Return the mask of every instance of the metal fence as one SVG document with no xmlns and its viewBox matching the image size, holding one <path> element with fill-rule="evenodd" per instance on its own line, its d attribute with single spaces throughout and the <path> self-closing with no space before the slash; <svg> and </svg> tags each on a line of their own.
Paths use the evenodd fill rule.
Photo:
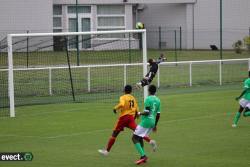
<svg viewBox="0 0 250 167">
<path fill-rule="evenodd" d="M 220 50 L 220 29 L 200 29 L 188 30 L 184 27 L 180 26 L 176 27 L 170 27 L 156 26 L 154 27 L 146 27 L 147 31 L 148 47 L 150 49 L 167 49 L 176 50 L 195 49 L 216 50 Z M 246 27 L 241 29 L 223 29 L 223 46 L 222 48 L 227 50 L 230 49 L 234 49 L 233 44 L 239 40 L 240 40 L 244 43 L 243 39 L 247 36 L 250 36 L 250 27 Z M 215 46 L 216 47 L 212 47 L 212 45 Z"/>
<path fill-rule="evenodd" d="M 216 60 L 194 61 L 166 62 L 164 62 L 159 65 L 159 69 L 156 78 L 153 82 L 160 88 L 169 87 L 174 87 L 183 85 L 191 87 L 195 85 L 202 85 L 203 82 L 206 86 L 212 83 L 214 85 L 224 85 L 230 83 L 240 83 L 246 76 L 248 70 L 250 70 L 250 59 L 228 59 L 226 60 Z M 135 63 L 133 64 L 124 64 L 102 65 L 73 66 L 72 65 L 71 69 L 78 69 L 83 71 L 87 71 L 85 78 L 87 79 L 85 83 L 87 86 L 87 92 L 90 93 L 91 91 L 92 85 L 96 85 L 95 81 L 92 77 L 91 72 L 100 69 L 105 70 L 105 68 L 109 68 L 118 69 L 122 68 L 120 75 L 120 76 L 124 76 L 119 79 L 125 86 L 128 83 L 127 68 L 135 66 L 142 68 L 142 63 Z M 48 89 L 46 95 L 53 95 L 53 78 L 56 77 L 52 75 L 54 70 L 64 70 L 68 68 L 67 66 L 62 66 L 60 67 L 49 67 L 27 68 L 17 68 L 13 69 L 15 73 L 22 73 L 36 71 L 43 71 L 43 73 L 47 73 L 47 79 Z M 4 72 L 8 71 L 8 69 L 2 69 L 0 72 Z M 17 78 L 14 78 L 14 82 L 17 83 L 19 82 Z"/>
</svg>

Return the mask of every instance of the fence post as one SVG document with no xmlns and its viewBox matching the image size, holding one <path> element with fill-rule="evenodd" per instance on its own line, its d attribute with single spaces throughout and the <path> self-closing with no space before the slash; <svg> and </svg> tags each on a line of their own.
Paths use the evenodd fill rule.
<svg viewBox="0 0 250 167">
<path fill-rule="evenodd" d="M 179 40 L 180 44 L 180 50 L 182 50 L 182 27 L 180 25 L 180 42 Z"/>
<path fill-rule="evenodd" d="M 177 62 L 178 61 L 177 56 L 177 32 L 178 31 L 174 30 L 174 34 L 175 44 L 175 62 Z M 177 65 L 177 64 L 176 63 L 176 65 Z"/>
<path fill-rule="evenodd" d="M 90 70 L 90 66 L 88 66 L 87 71 L 88 85 L 88 92 L 92 91 L 91 90 L 91 84 L 90 79 L 91 81 Z"/>
<path fill-rule="evenodd" d="M 161 44 L 162 40 L 161 39 L 161 26 L 159 26 L 159 49 L 161 50 L 162 49 Z"/>
<path fill-rule="evenodd" d="M 223 38 L 222 40 L 223 36 L 223 10 L 222 12 L 223 8 L 223 4 L 222 0 L 220 0 L 220 58 L 222 61 L 223 57 Z"/>
<path fill-rule="evenodd" d="M 248 60 L 248 71 L 250 71 L 250 57 Z"/>
<path fill-rule="evenodd" d="M 127 75 L 127 67 L 128 66 L 124 65 L 124 87 L 126 85 Z"/>
<path fill-rule="evenodd" d="M 192 62 L 190 60 L 189 67 L 189 86 L 192 87 Z"/>
<path fill-rule="evenodd" d="M 249 38 L 250 36 L 250 26 L 249 28 Z"/>
<path fill-rule="evenodd" d="M 131 63 L 132 62 L 131 57 L 131 33 L 129 33 L 129 63 Z"/>
<path fill-rule="evenodd" d="M 26 66 L 28 69 L 29 63 L 29 37 L 27 37 L 26 46 Z M 29 30 L 27 30 L 27 35 L 29 32 Z"/>
<path fill-rule="evenodd" d="M 160 63 L 158 66 L 157 79 L 157 85 L 159 89 L 160 86 Z"/>
<path fill-rule="evenodd" d="M 52 91 L 52 70 L 53 69 L 49 68 L 49 95 L 51 96 L 53 94 Z"/>
<path fill-rule="evenodd" d="M 220 60 L 219 63 L 219 77 L 220 87 L 222 84 L 222 60 Z"/>
</svg>

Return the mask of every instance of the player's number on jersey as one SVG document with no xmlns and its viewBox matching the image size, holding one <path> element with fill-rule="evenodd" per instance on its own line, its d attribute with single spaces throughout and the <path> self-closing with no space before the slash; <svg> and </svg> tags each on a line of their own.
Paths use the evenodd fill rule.
<svg viewBox="0 0 250 167">
<path fill-rule="evenodd" d="M 129 100 L 130 109 L 131 108 L 135 107 L 134 106 L 134 100 Z"/>
<path fill-rule="evenodd" d="M 154 103 L 153 104 L 153 111 L 156 111 L 156 105 L 158 104 Z"/>
</svg>

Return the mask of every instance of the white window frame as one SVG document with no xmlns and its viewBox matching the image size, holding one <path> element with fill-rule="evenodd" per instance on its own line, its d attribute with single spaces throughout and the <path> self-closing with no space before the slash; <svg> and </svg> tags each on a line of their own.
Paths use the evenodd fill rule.
<svg viewBox="0 0 250 167">
<path fill-rule="evenodd" d="M 60 18 L 61 21 L 61 26 L 57 27 L 54 27 L 54 20 L 53 23 L 53 29 L 62 29 L 62 24 L 63 26 L 62 20 L 62 16 L 60 17 L 60 15 L 53 15 L 53 21 L 55 17 L 56 18 Z"/>
<path fill-rule="evenodd" d="M 94 29 L 93 28 L 93 22 L 92 11 L 93 13 L 92 6 L 90 5 L 78 5 L 81 6 L 87 6 L 91 8 L 91 13 L 78 13 L 78 29 L 80 33 L 82 28 L 81 25 L 82 27 L 81 23 L 81 19 L 84 18 L 89 18 L 90 20 L 90 30 Z M 66 10 L 66 28 L 69 33 L 69 20 L 70 18 L 75 19 L 76 19 L 76 14 L 74 13 L 68 13 L 68 7 L 71 6 L 75 6 L 73 5 L 67 5 L 65 6 Z M 83 50 L 81 43 L 77 44 L 79 45 L 79 49 L 82 50 Z M 68 50 L 76 50 L 75 48 L 71 48 Z"/>
<path fill-rule="evenodd" d="M 61 13 L 62 13 L 61 15 L 54 15 L 54 12 L 53 15 L 53 20 L 54 18 L 54 17 L 59 18 L 61 18 L 61 26 L 59 27 L 54 27 L 54 22 L 53 25 L 53 32 L 55 30 L 59 30 L 63 31 L 63 21 L 62 17 L 63 19 L 63 5 L 61 5 L 61 11 L 62 9 Z"/>
<path fill-rule="evenodd" d="M 92 12 L 92 10 L 93 10 L 91 5 L 80 5 L 82 4 L 78 5 L 78 7 L 90 7 L 90 11 L 91 11 L 90 13 L 82 13 L 78 12 L 79 16 L 81 14 L 91 14 Z M 75 7 L 75 5 L 66 5 L 66 11 L 67 15 L 76 15 L 76 13 L 68 13 L 68 7 Z"/>
<path fill-rule="evenodd" d="M 96 15 L 96 29 L 97 31 L 101 31 L 105 29 L 107 32 L 108 30 L 106 29 L 110 29 L 112 31 L 113 29 L 122 30 L 126 30 L 126 16 L 125 5 L 121 5 L 124 7 L 124 12 L 125 10 L 124 14 L 98 14 L 98 5 L 95 6 L 97 6 Z M 124 26 L 99 26 L 98 19 L 100 17 L 124 17 Z M 98 40 L 112 40 L 119 39 L 121 38 L 98 38 Z M 101 4 L 100 6 L 102 6 Z M 111 4 L 110 6 L 112 6 Z"/>
</svg>

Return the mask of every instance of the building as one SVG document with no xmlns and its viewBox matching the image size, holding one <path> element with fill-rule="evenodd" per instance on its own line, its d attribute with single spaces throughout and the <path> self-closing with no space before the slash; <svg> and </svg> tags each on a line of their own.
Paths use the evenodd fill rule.
<svg viewBox="0 0 250 167">
<path fill-rule="evenodd" d="M 219 46 L 220 36 L 220 5 L 219 0 L 78 0 L 78 31 L 120 30 L 127 29 L 134 29 L 136 21 L 140 21 L 144 23 L 148 32 L 148 48 L 174 48 L 176 43 L 180 47 L 187 49 L 209 49 L 209 45 L 213 44 Z M 9 33 L 44 32 L 57 32 L 76 31 L 77 22 L 76 9 L 76 0 L 9 0 L 1 0 L 0 11 L 0 39 L 4 38 Z M 223 47 L 230 50 L 234 41 L 241 39 L 249 34 L 250 20 L 250 0 L 223 0 Z"/>
</svg>

